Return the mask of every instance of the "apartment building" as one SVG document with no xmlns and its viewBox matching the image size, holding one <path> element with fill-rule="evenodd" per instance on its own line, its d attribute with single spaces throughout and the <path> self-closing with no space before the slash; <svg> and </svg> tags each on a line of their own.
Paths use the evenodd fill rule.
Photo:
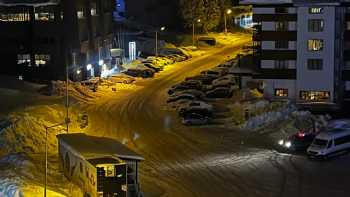
<svg viewBox="0 0 350 197">
<path fill-rule="evenodd" d="M 337 0 L 333 1 L 327 0 L 314 0 L 310 1 L 302 0 L 282 0 L 278 1 L 266 0 L 255 1 L 253 0 L 241 1 L 241 4 L 248 4 L 253 6 L 253 19 L 255 30 L 253 35 L 253 39 L 256 50 L 254 54 L 257 69 L 254 78 L 263 82 L 264 94 L 267 98 L 274 99 L 290 99 L 301 105 L 310 106 L 325 105 L 331 107 L 339 107 L 345 99 L 350 98 L 350 5 L 350 1 Z"/>
<path fill-rule="evenodd" d="M 92 75 L 97 75 L 102 72 L 105 66 L 104 62 L 109 61 L 109 50 L 112 46 L 113 40 L 113 22 L 114 0 L 37 0 L 33 1 L 23 0 L 0 0 L 0 56 L 2 69 L 0 69 L 0 74 L 19 76 L 27 80 L 41 80 L 64 79 L 67 65 L 71 79 L 80 80 L 88 77 Z M 97 64 L 103 61 L 102 65 Z"/>
</svg>

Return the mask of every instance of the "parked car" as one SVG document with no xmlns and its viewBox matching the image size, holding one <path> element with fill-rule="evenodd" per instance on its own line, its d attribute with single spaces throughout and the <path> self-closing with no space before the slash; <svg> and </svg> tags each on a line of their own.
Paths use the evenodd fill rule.
<svg viewBox="0 0 350 197">
<path fill-rule="evenodd" d="M 186 81 L 185 81 L 179 84 L 181 84 L 187 86 L 191 89 L 195 89 L 200 90 L 202 89 L 202 82 L 197 80 L 188 80 Z"/>
<path fill-rule="evenodd" d="M 147 68 L 129 68 L 128 70 L 124 72 L 125 74 L 135 77 L 149 78 L 154 76 L 155 72 L 154 70 Z"/>
<path fill-rule="evenodd" d="M 232 88 L 221 87 L 217 87 L 219 88 L 216 88 L 207 92 L 206 93 L 206 97 L 209 98 L 228 98 L 232 97 L 233 93 L 231 89 Z"/>
<path fill-rule="evenodd" d="M 301 130 L 297 133 L 292 135 L 285 139 L 282 139 L 278 141 L 279 147 L 284 151 L 306 151 L 306 150 L 310 145 L 313 141 L 315 137 L 317 134 L 313 132 L 305 132 Z"/>
<path fill-rule="evenodd" d="M 218 78 L 224 75 L 221 71 L 217 70 L 205 70 L 207 71 L 203 71 L 200 73 L 201 75 L 212 76 Z"/>
<path fill-rule="evenodd" d="M 175 93 L 175 92 L 187 90 L 198 90 L 195 85 L 191 84 L 193 85 L 186 83 L 181 83 L 179 84 L 178 84 L 174 86 L 173 86 L 168 90 L 168 94 L 171 95 Z M 198 87 L 200 90 L 201 88 L 200 86 L 200 88 Z"/>
<path fill-rule="evenodd" d="M 87 81 L 83 81 L 79 82 L 82 83 L 80 84 L 90 89 L 91 91 L 96 92 L 98 88 L 98 81 L 94 80 L 85 80 Z"/>
<path fill-rule="evenodd" d="M 163 70 L 163 67 L 158 67 L 153 64 L 149 63 L 143 63 L 143 65 L 155 71 L 155 72 L 159 72 Z"/>
<path fill-rule="evenodd" d="M 177 110 L 179 107 L 187 105 L 189 103 L 193 102 L 193 99 L 180 99 L 180 100 L 169 103 L 167 104 L 172 108 L 173 108 Z"/>
<path fill-rule="evenodd" d="M 231 90 L 231 91 L 239 89 L 239 87 L 235 85 L 228 84 L 222 83 L 223 84 L 208 85 L 203 88 L 203 90 L 207 92 L 218 88 L 226 88 Z"/>
<path fill-rule="evenodd" d="M 213 106 L 202 101 L 191 101 L 193 102 L 189 102 L 184 105 L 179 107 L 178 109 L 179 113 L 180 116 L 184 116 L 182 115 L 186 113 L 186 112 L 196 110 L 201 110 L 206 111 L 206 114 L 211 115 L 213 111 Z"/>
<path fill-rule="evenodd" d="M 167 103 L 175 102 L 182 99 L 194 100 L 197 98 L 193 95 L 189 94 L 181 94 L 183 95 L 179 95 L 171 97 L 167 100 Z"/>
<path fill-rule="evenodd" d="M 185 125 L 201 125 L 208 124 L 209 122 L 209 117 L 194 113 L 190 113 L 183 117 L 182 122 Z"/>
<path fill-rule="evenodd" d="M 233 75 L 229 74 L 230 75 L 226 75 L 214 80 L 213 81 L 212 83 L 213 85 L 224 84 L 236 85 L 237 83 L 237 77 Z"/>
<path fill-rule="evenodd" d="M 115 83 L 119 83 L 130 84 L 134 82 L 135 80 L 134 78 L 122 73 L 119 74 L 113 75 L 112 75 L 108 77 L 109 80 Z"/>
<path fill-rule="evenodd" d="M 184 80 L 186 81 L 190 80 L 194 80 L 201 81 L 202 83 L 202 85 L 209 85 L 213 82 L 212 81 L 218 78 L 217 76 L 209 75 L 196 75 L 198 76 L 189 77 Z"/>
<path fill-rule="evenodd" d="M 197 98 L 201 98 L 200 99 L 205 97 L 205 95 L 202 91 L 193 89 L 186 89 L 186 90 L 174 92 L 175 93 L 171 95 L 178 94 L 184 94 L 188 93 L 186 94 L 191 94 L 197 97 Z"/>
</svg>

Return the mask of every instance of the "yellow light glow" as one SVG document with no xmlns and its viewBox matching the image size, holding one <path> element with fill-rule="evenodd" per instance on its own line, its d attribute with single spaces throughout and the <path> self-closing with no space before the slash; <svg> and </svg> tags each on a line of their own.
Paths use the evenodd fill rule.
<svg viewBox="0 0 350 197">
<path fill-rule="evenodd" d="M 226 13 L 228 14 L 228 15 L 232 13 L 232 10 L 230 9 L 228 9 Z"/>
</svg>

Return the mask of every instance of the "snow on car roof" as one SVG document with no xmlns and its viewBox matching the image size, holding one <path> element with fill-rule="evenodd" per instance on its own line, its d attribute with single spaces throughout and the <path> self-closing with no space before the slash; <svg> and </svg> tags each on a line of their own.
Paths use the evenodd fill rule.
<svg viewBox="0 0 350 197">
<path fill-rule="evenodd" d="M 56 5 L 60 3 L 60 0 L 0 0 L 0 5 L 3 6 L 16 6 L 20 5 L 27 6 L 35 6 L 35 7 L 39 6 Z"/>
<path fill-rule="evenodd" d="M 113 139 L 104 137 L 89 136 L 83 133 L 73 133 L 71 134 L 63 134 L 57 135 L 58 140 L 64 143 L 76 151 L 87 159 L 102 158 L 112 156 L 122 159 L 129 160 L 135 160 L 140 161 L 145 159 L 142 156 L 136 153 L 119 142 Z"/>
</svg>

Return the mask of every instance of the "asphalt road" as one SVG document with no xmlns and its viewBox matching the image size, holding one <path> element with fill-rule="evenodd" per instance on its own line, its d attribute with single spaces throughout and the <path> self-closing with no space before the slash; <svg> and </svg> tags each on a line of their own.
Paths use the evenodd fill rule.
<svg viewBox="0 0 350 197">
<path fill-rule="evenodd" d="M 172 112 L 165 110 L 166 91 L 171 86 L 187 77 L 217 65 L 230 55 L 238 52 L 241 44 L 248 41 L 243 39 L 234 46 L 218 49 L 215 53 L 183 63 L 159 75 L 154 79 L 141 82 L 137 85 L 144 86 L 140 90 L 127 94 L 116 95 L 115 98 L 102 98 L 93 105 L 87 107 L 91 122 L 90 133 L 112 137 L 124 142 L 130 147 L 145 157 L 145 161 L 140 164 L 140 174 L 141 188 L 146 196 L 170 196 L 179 197 L 192 196 L 205 197 L 213 196 L 256 197 L 303 196 L 307 197 L 312 196 L 349 196 L 350 189 L 347 185 L 350 179 L 350 172 L 348 168 L 350 161 L 347 156 L 326 162 L 320 162 L 310 161 L 302 156 L 294 156 L 277 153 L 268 147 L 269 140 L 260 135 L 239 131 L 200 127 L 186 127 L 182 125 L 176 115 Z"/>
</svg>

